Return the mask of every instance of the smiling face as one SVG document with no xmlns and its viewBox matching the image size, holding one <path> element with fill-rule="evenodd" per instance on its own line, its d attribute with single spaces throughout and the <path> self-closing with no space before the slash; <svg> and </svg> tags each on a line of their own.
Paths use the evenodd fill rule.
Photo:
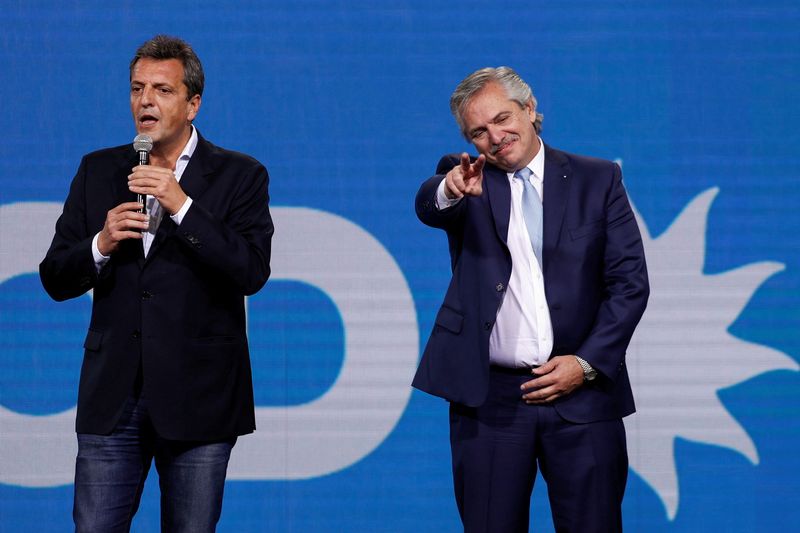
<svg viewBox="0 0 800 533">
<path fill-rule="evenodd" d="M 505 90 L 500 84 L 493 82 L 488 84 L 471 98 L 464 108 L 462 115 L 465 134 L 480 153 L 486 155 L 487 161 L 508 172 L 516 171 L 529 163 L 539 150 L 539 140 L 533 124 L 536 117 L 535 110 L 531 101 L 524 106 L 509 98 Z"/>
<path fill-rule="evenodd" d="M 135 63 L 131 76 L 130 103 L 137 133 L 151 136 L 154 143 L 153 153 L 170 154 L 176 150 L 180 152 L 191 135 L 191 122 L 197 114 L 201 100 L 199 94 L 188 98 L 188 90 L 183 80 L 184 70 L 181 61 L 177 59 L 158 60 L 149 58 L 142 58 Z"/>
</svg>

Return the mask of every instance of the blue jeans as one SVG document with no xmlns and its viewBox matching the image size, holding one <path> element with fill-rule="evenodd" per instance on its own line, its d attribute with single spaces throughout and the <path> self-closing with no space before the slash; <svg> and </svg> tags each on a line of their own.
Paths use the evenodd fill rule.
<svg viewBox="0 0 800 533">
<path fill-rule="evenodd" d="M 166 440 L 157 435 L 150 420 L 145 398 L 132 398 L 128 400 L 121 418 L 110 435 L 78 434 L 78 452 L 76 466 L 73 516 L 78 533 L 101 532 L 105 533 L 128 532 L 137 509 L 151 462 L 154 458 L 161 492 L 161 528 L 163 532 L 213 532 L 220 517 L 227 466 L 236 438 L 221 442 L 191 442 Z"/>
</svg>

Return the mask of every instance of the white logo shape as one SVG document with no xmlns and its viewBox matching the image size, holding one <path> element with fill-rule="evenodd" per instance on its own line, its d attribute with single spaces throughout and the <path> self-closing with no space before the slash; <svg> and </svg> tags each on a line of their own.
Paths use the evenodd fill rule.
<svg viewBox="0 0 800 533">
<path fill-rule="evenodd" d="M 679 487 L 674 454 L 675 437 L 722 446 L 739 452 L 755 465 L 759 460 L 756 447 L 744 428 L 733 418 L 718 398 L 717 391 L 772 370 L 798 370 L 798 363 L 782 352 L 734 337 L 727 331 L 760 285 L 768 278 L 785 267 L 781 263 L 763 262 L 746 265 L 730 271 L 708 275 L 703 273 L 708 212 L 719 188 L 711 188 L 694 198 L 667 230 L 654 240 L 637 212 L 647 259 L 651 290 L 648 307 L 630 345 L 628 364 L 638 412 L 626 419 L 630 465 L 656 492 L 663 503 L 670 521 L 676 517 L 679 501 Z"/>
<path fill-rule="evenodd" d="M 338 307 L 344 327 L 345 359 L 337 380 L 322 396 L 309 403 L 286 407 L 256 407 L 256 433 L 241 438 L 234 449 L 228 469 L 228 479 L 305 479 L 329 474 L 354 464 L 376 449 L 392 431 L 404 412 L 411 394 L 410 385 L 417 363 L 419 340 L 416 312 L 410 290 L 400 269 L 386 249 L 371 235 L 354 223 L 329 213 L 305 208 L 277 208 L 273 210 L 277 230 L 273 242 L 274 257 L 272 261 L 273 279 L 302 280 L 324 291 Z"/>
<path fill-rule="evenodd" d="M 228 479 L 301 479 L 325 475 L 346 468 L 373 452 L 393 430 L 407 406 L 419 348 L 419 336 L 414 302 L 405 278 L 390 253 L 371 235 L 357 225 L 335 215 L 311 209 L 279 207 L 272 210 L 277 232 L 273 242 L 272 279 L 300 280 L 320 289 L 338 306 L 344 328 L 345 350 L 344 362 L 335 383 L 322 396 L 306 404 L 286 407 L 256 407 L 257 433 L 241 438 L 232 455 L 228 471 Z M 75 408 L 44 416 L 21 414 L 0 405 L 0 482 L 29 487 L 55 486 L 72 483 L 77 446 L 74 430 Z M 47 249 L 62 204 L 46 202 L 28 202 L 0 206 L 0 283 L 19 275 L 35 272 Z M 81 348 L 75 347 L 76 358 Z"/>
</svg>

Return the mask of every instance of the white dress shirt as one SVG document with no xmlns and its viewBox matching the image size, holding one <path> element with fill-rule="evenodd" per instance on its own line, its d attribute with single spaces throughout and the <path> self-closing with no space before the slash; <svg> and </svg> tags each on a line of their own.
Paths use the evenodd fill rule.
<svg viewBox="0 0 800 533">
<path fill-rule="evenodd" d="M 147 195 L 145 201 L 147 212 L 150 216 L 150 223 L 148 229 L 142 233 L 145 258 L 147 256 L 158 228 L 163 212 L 159 203 L 154 197 Z M 198 133 L 192 124 L 192 132 L 176 163 L 174 171 L 176 181 L 180 182 L 182 176 L 198 144 Z M 100 253 L 97 243 L 99 236 L 99 232 L 94 237 L 92 243 L 92 252 L 98 272 L 111 256 L 105 256 Z M 175 224 L 179 226 L 192 203 L 192 198 L 188 197 L 180 209 L 174 214 L 170 216 Z"/>
<path fill-rule="evenodd" d="M 507 174 L 511 190 L 510 220 L 507 242 L 512 261 L 511 275 L 490 336 L 489 352 L 491 364 L 507 367 L 526 367 L 542 365 L 549 359 L 553 346 L 553 336 L 551 320 L 545 295 L 543 274 L 534 253 L 523 216 L 521 203 L 524 185 L 511 173 Z M 540 139 L 540 148 L 533 160 L 526 165 L 532 171 L 530 181 L 543 200 L 544 156 L 543 144 Z M 448 199 L 444 193 L 444 179 L 437 191 L 437 209 L 444 209 L 458 203 L 458 199 Z"/>
</svg>

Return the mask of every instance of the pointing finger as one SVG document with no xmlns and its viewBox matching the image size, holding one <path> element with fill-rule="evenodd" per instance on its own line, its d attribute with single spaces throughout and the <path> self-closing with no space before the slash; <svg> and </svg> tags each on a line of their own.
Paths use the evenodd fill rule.
<svg viewBox="0 0 800 533">
<path fill-rule="evenodd" d="M 472 166 L 472 170 L 473 174 L 478 174 L 482 173 L 482 170 L 484 166 L 486 159 L 485 155 L 481 154 Z"/>
<path fill-rule="evenodd" d="M 461 155 L 460 165 L 463 175 L 468 175 L 471 167 L 469 155 L 464 151 Z"/>
</svg>

